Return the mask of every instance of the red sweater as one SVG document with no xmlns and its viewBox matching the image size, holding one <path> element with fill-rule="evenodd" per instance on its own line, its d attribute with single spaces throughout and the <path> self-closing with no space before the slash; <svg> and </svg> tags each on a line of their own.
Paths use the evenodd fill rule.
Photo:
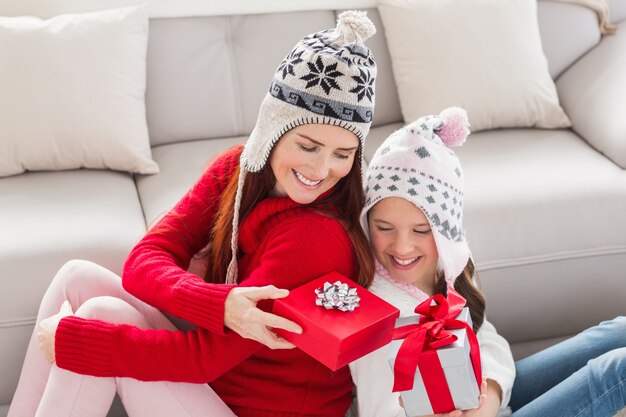
<svg viewBox="0 0 626 417">
<path fill-rule="evenodd" d="M 78 373 L 99 376 L 124 376 L 144 380 L 164 380 L 202 383 L 207 381 L 239 417 L 299 416 L 343 416 L 350 404 L 352 383 L 347 367 L 333 372 L 298 349 L 273 351 L 256 342 L 242 338 L 233 332 L 223 332 L 223 302 L 231 286 L 209 284 L 184 271 L 192 255 L 206 245 L 218 198 L 236 165 L 241 151 L 240 146 L 218 159 L 169 214 L 154 227 L 131 253 L 125 266 L 124 283 L 127 289 L 151 304 L 203 326 L 192 332 L 141 329 L 128 325 L 117 325 L 71 316 L 61 320 L 56 335 L 56 358 L 58 366 Z M 355 274 L 355 259 L 350 241 L 339 222 L 285 198 L 267 198 L 259 204 L 240 225 L 239 247 L 242 253 L 239 263 L 241 285 L 252 286 L 275 285 L 280 288 L 292 289 L 328 272 L 337 271 L 349 277 Z"/>
</svg>

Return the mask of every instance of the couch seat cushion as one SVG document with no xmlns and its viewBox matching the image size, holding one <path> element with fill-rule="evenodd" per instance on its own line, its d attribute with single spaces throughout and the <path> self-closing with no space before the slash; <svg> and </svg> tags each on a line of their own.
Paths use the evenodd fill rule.
<svg viewBox="0 0 626 417">
<path fill-rule="evenodd" d="M 81 258 L 91 260 L 119 273 L 124 259 L 132 247 L 145 232 L 145 223 L 132 177 L 125 173 L 95 170 L 74 170 L 70 171 L 29 173 L 0 179 L 0 288 L 0 345 L 0 404 L 8 403 L 17 381 L 27 344 L 42 296 L 57 270 L 67 261 L 74 258 Z"/>
<path fill-rule="evenodd" d="M 481 275 L 483 287 L 488 299 L 488 310 L 498 312 L 490 319 L 512 343 L 525 342 L 535 339 L 575 333 L 590 325 L 623 313 L 623 300 L 626 296 L 626 283 L 623 272 L 626 264 L 626 172 L 591 147 L 573 132 L 565 130 L 516 129 L 476 133 L 471 136 L 463 147 L 457 149 L 466 176 L 465 227 L 468 240 Z M 511 303 L 504 293 L 514 294 L 519 302 Z"/>
<path fill-rule="evenodd" d="M 220 152 L 238 144 L 243 144 L 248 137 L 235 137 L 231 138 L 199 140 L 158 146 L 152 150 L 154 160 L 160 165 L 160 173 L 156 175 L 140 175 L 136 177 L 137 188 L 148 226 L 152 225 L 172 208 L 185 193 L 200 177 L 202 173 Z"/>
</svg>

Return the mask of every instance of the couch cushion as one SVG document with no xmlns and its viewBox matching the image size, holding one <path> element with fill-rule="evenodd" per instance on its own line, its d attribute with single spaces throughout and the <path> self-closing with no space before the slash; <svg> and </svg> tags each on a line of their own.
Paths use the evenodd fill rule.
<svg viewBox="0 0 626 417">
<path fill-rule="evenodd" d="M 598 24 L 598 18 L 595 12 L 589 8 L 580 5 L 543 0 L 537 2 L 537 15 L 543 50 L 547 58 L 550 74 L 554 80 L 566 69 L 585 53 L 595 46 L 600 40 L 601 35 Z"/>
<path fill-rule="evenodd" d="M 560 77 L 557 83 L 563 106 L 569 114 L 574 130 L 592 146 L 604 154 L 622 168 L 626 169 L 626 121 L 623 116 L 626 112 L 626 44 L 626 21 L 617 25 L 617 33 L 603 38 L 599 45 L 583 57 Z"/>
<path fill-rule="evenodd" d="M 0 289 L 0 342 L 0 403 L 5 404 L 11 400 L 5 396 L 13 392 L 41 298 L 57 270 L 67 261 L 73 258 L 81 258 L 91 260 L 119 273 L 126 255 L 145 231 L 145 223 L 132 177 L 128 174 L 110 171 L 86 170 L 28 173 L 0 180 L 0 229 L 2 233 L 0 240 Z"/>
<path fill-rule="evenodd" d="M 208 138 L 232 137 L 249 134 L 255 125 L 261 101 L 268 90 L 272 76 L 283 58 L 304 35 L 335 26 L 337 12 L 328 10 L 294 13 L 272 13 L 261 15 L 218 16 L 183 18 L 151 18 L 148 52 L 148 78 L 146 100 L 148 122 L 152 146 Z M 370 47 L 379 66 L 377 85 L 377 101 L 385 104 L 376 109 L 373 125 L 401 120 L 400 108 L 381 21 L 377 9 L 367 9 L 368 15 L 377 27 L 378 33 L 365 43 Z M 281 28 L 276 31 L 267 31 L 271 27 Z"/>
<path fill-rule="evenodd" d="M 248 16 L 208 17 L 151 19 L 148 52 L 148 68 L 147 103 L 148 121 L 152 146 L 179 141 L 236 136 L 251 132 L 256 120 L 260 103 L 268 90 L 272 76 L 282 60 L 302 36 L 335 25 L 335 15 L 331 10 L 293 14 L 287 13 Z M 280 31 L 268 31 L 267 28 L 280 26 Z"/>
<path fill-rule="evenodd" d="M 619 22 L 626 19 L 626 2 L 622 0 L 609 0 L 610 8 L 610 17 L 612 22 Z"/>
<path fill-rule="evenodd" d="M 456 149 L 466 175 L 465 226 L 468 240 L 482 278 L 483 287 L 488 298 L 488 311 L 498 312 L 491 317 L 494 323 L 512 343 L 575 333 L 590 325 L 623 313 L 621 306 L 626 296 L 626 283 L 623 272 L 626 266 L 626 173 L 570 131 L 519 129 L 476 133 L 472 135 L 464 146 Z M 514 295 L 521 302 L 511 303 L 509 298 L 501 295 L 507 292 Z"/>
<path fill-rule="evenodd" d="M 58 170 L 82 168 L 108 168 L 124 171 L 148 173 L 158 172 L 158 166 L 151 160 L 144 97 L 146 86 L 146 53 L 148 38 L 148 17 L 145 7 L 132 7 L 91 13 L 62 15 L 46 20 L 28 16 L 20 17 L 0 17 L 0 92 L 0 162 L 0 176 L 13 175 L 29 170 Z"/>
<path fill-rule="evenodd" d="M 144 176 L 137 176 L 136 180 L 138 193 L 148 226 L 152 225 L 157 220 L 169 211 L 197 180 L 215 157 L 222 151 L 228 148 L 244 142 L 247 137 L 236 137 L 232 138 L 216 139 L 183 142 L 160 146 L 153 148 L 153 156 L 162 169 L 158 175 Z"/>
<path fill-rule="evenodd" d="M 461 2 L 453 0 L 431 0 L 425 1 L 385 0 L 378 5 L 385 29 L 404 120 L 407 124 L 425 114 L 438 112 L 453 105 L 465 108 L 474 131 L 505 127 L 533 127 L 553 128 L 569 126 L 569 121 L 559 104 L 555 85 L 549 74 L 547 61 L 542 49 L 537 19 L 537 5 L 535 0 L 476 0 Z"/>
</svg>

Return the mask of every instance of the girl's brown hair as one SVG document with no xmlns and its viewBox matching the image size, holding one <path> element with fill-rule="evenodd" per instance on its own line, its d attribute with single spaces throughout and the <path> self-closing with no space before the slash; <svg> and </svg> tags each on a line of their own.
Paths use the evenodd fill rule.
<svg viewBox="0 0 626 417">
<path fill-rule="evenodd" d="M 470 258 L 467 264 L 462 272 L 457 278 L 454 285 L 455 290 L 467 300 L 467 306 L 469 309 L 474 331 L 477 332 L 484 320 L 485 306 L 485 299 L 481 291 L 473 284 L 473 278 L 476 274 L 473 262 Z M 437 281 L 435 288 L 435 293 L 447 295 L 447 283 L 443 276 L 438 274 Z"/>
<path fill-rule="evenodd" d="M 357 283 L 366 288 L 370 286 L 374 275 L 374 259 L 367 239 L 359 223 L 359 216 L 365 200 L 358 154 L 349 173 L 336 184 L 331 193 L 320 199 L 308 205 L 327 216 L 336 218 L 344 227 L 352 244 L 355 256 L 355 265 L 359 275 L 354 279 Z M 230 242 L 232 233 L 232 222 L 234 214 L 234 205 L 240 171 L 238 166 L 221 197 L 210 239 L 211 244 L 209 249 L 207 271 L 204 278 L 206 282 L 219 283 L 225 282 L 227 268 L 232 255 Z M 276 180 L 268 162 L 261 171 L 256 173 L 247 172 L 243 185 L 239 219 L 239 225 L 258 203 L 269 196 L 274 187 Z"/>
</svg>

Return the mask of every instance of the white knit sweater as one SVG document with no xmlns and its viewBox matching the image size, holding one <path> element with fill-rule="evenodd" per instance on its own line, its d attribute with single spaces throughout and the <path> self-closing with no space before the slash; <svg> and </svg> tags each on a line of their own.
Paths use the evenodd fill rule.
<svg viewBox="0 0 626 417">
<path fill-rule="evenodd" d="M 399 405 L 398 394 L 392 392 L 393 382 L 393 373 L 388 361 L 390 345 L 386 345 L 354 362 L 349 365 L 357 392 L 357 404 L 359 417 L 405 417 L 404 409 Z M 495 327 L 485 319 L 477 334 L 481 352 L 482 370 L 483 376 L 498 383 L 502 391 L 502 402 L 500 415 L 506 415 L 508 405 L 515 376 L 515 365 L 508 342 L 496 332 Z M 372 285 L 369 290 L 399 309 L 401 317 L 414 315 L 414 309 L 420 303 L 415 297 L 391 282 L 377 274 Z"/>
</svg>

